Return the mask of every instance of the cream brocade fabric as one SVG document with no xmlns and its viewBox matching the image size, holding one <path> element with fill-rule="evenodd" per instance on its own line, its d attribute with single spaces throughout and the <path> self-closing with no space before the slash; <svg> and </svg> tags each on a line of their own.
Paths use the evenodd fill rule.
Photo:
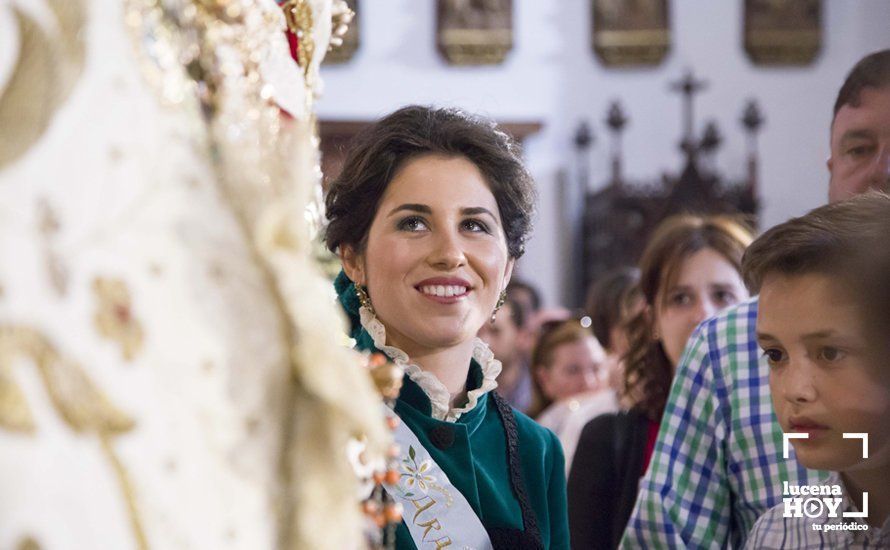
<svg viewBox="0 0 890 550">
<path fill-rule="evenodd" d="M 342 345 L 343 318 L 314 259 L 307 205 L 320 188 L 312 88 L 332 31 L 332 0 L 299 0 L 305 25 L 299 44 L 315 44 L 304 68 L 291 61 L 283 11 L 271 0 L 26 0 L 0 4 L 0 50 L 13 45 L 11 56 L 0 55 L 0 133 L 15 139 L 0 139 L 0 549 L 42 548 L 351 550 L 364 547 L 358 481 L 345 452 L 353 436 L 363 434 L 369 463 L 382 458 L 389 441 L 377 392 L 361 367 L 362 357 Z M 62 63 L 73 51 L 84 54 L 82 74 Z M 81 74 L 62 104 L 64 75 Z"/>
<path fill-rule="evenodd" d="M 386 334 L 384 326 L 371 311 L 364 307 L 360 307 L 360 322 L 371 336 L 376 347 L 382 351 L 394 362 L 405 369 L 406 374 L 427 394 L 431 402 L 433 419 L 456 422 L 462 414 L 473 409 L 481 396 L 497 387 L 496 379 L 502 369 L 501 362 L 495 358 L 489 347 L 480 338 L 475 338 L 473 353 L 472 357 L 479 363 L 482 369 L 483 381 L 479 388 L 467 392 L 467 404 L 461 407 L 451 407 L 451 394 L 441 381 L 432 373 L 423 370 L 419 365 L 412 363 L 408 355 L 398 348 L 386 344 Z"/>
</svg>

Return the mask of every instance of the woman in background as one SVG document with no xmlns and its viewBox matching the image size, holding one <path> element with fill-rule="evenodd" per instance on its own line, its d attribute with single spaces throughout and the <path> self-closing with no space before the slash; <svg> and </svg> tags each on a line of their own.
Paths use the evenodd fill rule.
<svg viewBox="0 0 890 550">
<path fill-rule="evenodd" d="M 640 260 L 640 287 L 645 305 L 628 325 L 629 345 L 624 361 L 624 386 L 621 399 L 622 411 L 601 416 L 588 423 L 581 433 L 568 482 L 569 513 L 572 547 L 579 549 L 616 549 L 635 503 L 640 478 L 647 469 L 676 367 L 688 339 L 698 324 L 722 309 L 747 298 L 748 294 L 740 275 L 741 257 L 753 238 L 746 228 L 729 218 L 684 215 L 669 218 L 655 230 Z"/>
<path fill-rule="evenodd" d="M 579 320 L 571 319 L 562 321 L 552 321 L 543 325 L 532 356 L 533 398 L 532 415 L 538 423 L 556 433 L 562 444 L 566 459 L 566 467 L 570 464 L 580 430 L 576 429 L 573 433 L 567 428 L 572 425 L 581 427 L 593 417 L 617 408 L 617 402 L 608 388 L 607 354 L 589 328 L 585 328 Z"/>
</svg>

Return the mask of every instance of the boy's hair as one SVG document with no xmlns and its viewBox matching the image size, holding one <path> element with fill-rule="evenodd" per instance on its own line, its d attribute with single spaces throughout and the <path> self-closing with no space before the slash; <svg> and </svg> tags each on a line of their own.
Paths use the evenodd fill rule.
<svg viewBox="0 0 890 550">
<path fill-rule="evenodd" d="M 877 351 L 884 362 L 890 355 L 890 195 L 875 190 L 840 202 L 823 206 L 771 229 L 758 238 L 747 250 L 742 261 L 742 274 L 751 294 L 759 293 L 765 278 L 772 274 L 794 276 L 817 273 L 837 277 L 844 284 L 862 312 L 868 338 L 877 344 Z"/>
<path fill-rule="evenodd" d="M 864 274 L 861 270 L 870 264 L 869 257 L 877 252 L 879 247 L 890 248 L 890 233 L 886 233 L 890 214 L 890 195 L 874 191 L 853 197 L 845 201 L 829 204 L 813 210 L 807 214 L 774 227 L 756 239 L 746 251 L 742 260 L 742 274 L 746 285 L 752 294 L 759 293 L 765 277 L 770 274 L 797 275 L 820 273 L 850 276 L 858 279 Z"/>
</svg>

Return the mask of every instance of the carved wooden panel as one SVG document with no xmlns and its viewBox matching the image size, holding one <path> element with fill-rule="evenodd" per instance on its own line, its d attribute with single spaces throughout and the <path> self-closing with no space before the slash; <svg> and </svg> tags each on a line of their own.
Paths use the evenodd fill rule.
<svg viewBox="0 0 890 550">
<path fill-rule="evenodd" d="M 664 59 L 670 47 L 669 8 L 668 0 L 592 0 L 592 45 L 596 54 L 606 66 L 657 65 Z"/>
<path fill-rule="evenodd" d="M 513 4 L 512 0 L 437 0 L 437 46 L 442 55 L 450 64 L 461 65 L 480 65 L 499 64 L 504 61 L 513 44 L 512 18 Z"/>
<path fill-rule="evenodd" d="M 754 63 L 769 65 L 805 65 L 813 62 L 821 49 L 822 35 L 822 0 L 745 0 L 744 28 L 745 50 Z"/>
</svg>

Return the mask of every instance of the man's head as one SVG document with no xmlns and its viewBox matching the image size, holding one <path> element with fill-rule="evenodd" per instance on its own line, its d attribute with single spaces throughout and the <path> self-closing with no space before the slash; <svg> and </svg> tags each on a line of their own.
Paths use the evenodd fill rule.
<svg viewBox="0 0 890 550">
<path fill-rule="evenodd" d="M 840 90 L 834 106 L 834 116 L 831 129 L 830 157 L 827 162 L 830 174 L 829 197 L 830 203 L 842 200 L 870 189 L 890 190 L 890 49 L 871 53 L 854 66 Z"/>
<path fill-rule="evenodd" d="M 784 432 L 807 434 L 805 439 L 792 439 L 799 462 L 808 468 L 847 471 L 887 467 L 890 458 L 890 366 L 890 250 L 886 246 L 890 231 L 890 196 L 872 192 L 820 208 L 769 230 L 749 247 L 743 259 L 743 274 L 752 293 L 760 293 L 756 335 L 771 368 L 769 378 L 774 410 Z M 860 441 L 843 438 L 844 433 L 869 433 L 870 459 L 862 461 Z"/>
<path fill-rule="evenodd" d="M 518 302 L 508 297 L 504 304 L 496 316 L 494 322 L 483 325 L 478 334 L 489 346 L 495 357 L 503 363 L 505 368 L 509 368 L 519 359 L 520 351 L 517 345 L 526 316 L 523 306 Z"/>
<path fill-rule="evenodd" d="M 513 277 L 508 285 L 506 290 L 508 299 L 512 300 L 520 306 L 524 314 L 516 344 L 520 355 L 525 361 L 529 361 L 536 339 L 536 330 L 539 323 L 538 315 L 542 305 L 540 294 L 536 288 L 529 283 Z"/>
</svg>

